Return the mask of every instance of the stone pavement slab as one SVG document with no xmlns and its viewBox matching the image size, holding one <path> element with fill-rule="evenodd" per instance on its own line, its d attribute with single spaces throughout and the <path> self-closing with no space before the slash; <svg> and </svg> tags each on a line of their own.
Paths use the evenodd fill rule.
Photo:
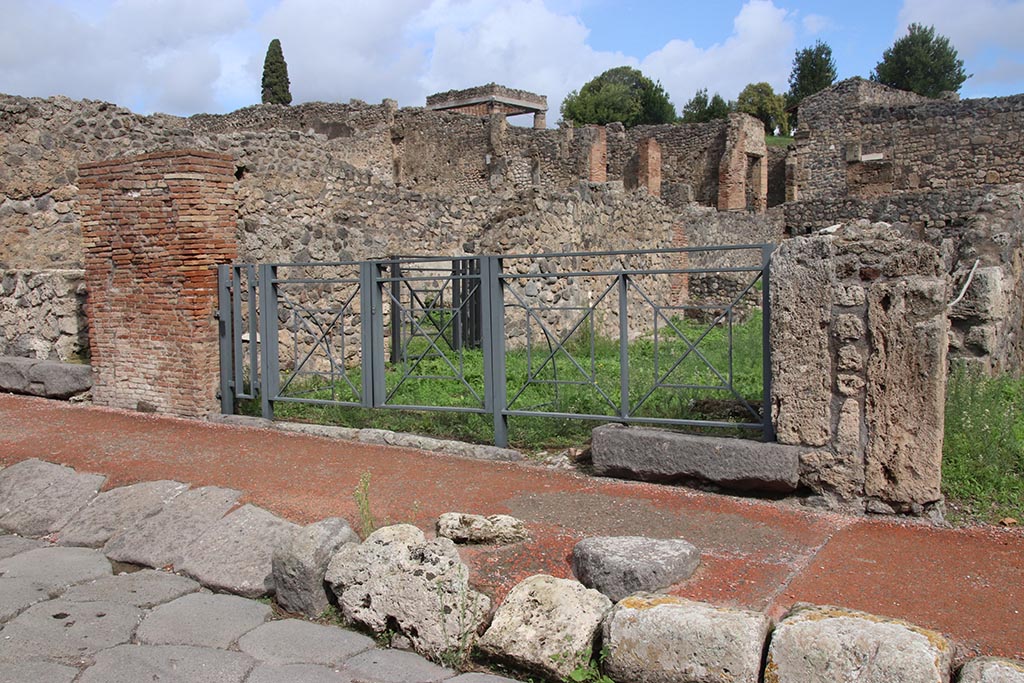
<svg viewBox="0 0 1024 683">
<path fill-rule="evenodd" d="M 103 548 L 108 557 L 115 560 L 159 568 L 179 564 L 191 545 L 209 528 L 226 514 L 238 499 L 240 491 L 218 487 L 202 487 L 181 493 L 168 503 L 161 512 L 145 519 L 135 526 L 109 541 Z"/>
<path fill-rule="evenodd" d="M 5 529 L 24 536 L 40 536 L 56 531 L 94 498 L 105 480 L 104 476 L 76 472 L 70 468 L 37 461 L 24 468 L 13 466 L 0 472 L 0 525 Z M 16 493 L 10 487 L 19 485 L 25 487 Z"/>
<path fill-rule="evenodd" d="M 455 677 L 449 680 L 449 683 L 517 683 L 515 680 L 496 675 L 478 672 L 468 672 Z"/>
<path fill-rule="evenodd" d="M 194 593 L 157 607 L 144 618 L 137 631 L 137 641 L 144 644 L 157 645 L 186 645 L 227 648 L 234 643 L 243 635 L 268 620 L 272 613 L 270 606 L 236 596 L 204 593 Z"/>
<path fill-rule="evenodd" d="M 256 662 L 250 657 L 242 653 L 204 647 L 156 645 L 138 645 L 124 644 L 105 650 L 96 656 L 94 665 L 85 670 L 78 683 L 138 683 L 153 681 L 164 683 L 242 683 Z"/>
<path fill-rule="evenodd" d="M 85 583 L 72 586 L 62 597 L 67 600 L 78 602 L 87 601 L 109 601 L 132 605 L 148 609 L 200 590 L 201 585 L 191 579 L 159 570 L 146 569 L 136 572 L 105 577 Z"/>
<path fill-rule="evenodd" d="M 62 591 L 67 586 L 111 575 L 112 571 L 109 561 L 101 554 L 88 549 L 73 548 L 43 547 L 27 551 L 0 561 L 0 574 L 4 579 L 19 578 L 26 578 L 38 584 Z"/>
<path fill-rule="evenodd" d="M 0 537 L 0 560 L 10 557 L 30 549 L 44 547 L 48 545 L 45 541 L 20 537 L 15 535 L 5 534 Z"/>
<path fill-rule="evenodd" d="M 259 664 L 246 679 L 246 683 L 350 683 L 353 679 L 346 671 L 313 664 Z"/>
<path fill-rule="evenodd" d="M 139 608 L 112 602 L 85 602 L 79 603 L 58 599 L 36 604 L 6 624 L 2 632 L 3 646 L 0 650 L 0 662 L 13 662 L 40 659 L 71 665 L 90 662 L 95 654 L 107 648 L 130 641 L 143 612 Z"/>
<path fill-rule="evenodd" d="M 80 671 L 76 668 L 41 660 L 32 661 L 6 662 L 0 668 L 0 683 L 24 683 L 32 681 L 51 683 L 71 683 Z"/>
<path fill-rule="evenodd" d="M 454 677 L 457 672 L 432 663 L 413 653 L 399 650 L 372 650 L 355 656 L 347 662 L 345 669 L 351 676 L 353 683 L 434 683 Z"/>
<path fill-rule="evenodd" d="M 158 513 L 175 497 L 188 489 L 188 485 L 178 482 L 163 480 L 120 487 L 101 493 L 75 515 L 70 520 L 58 533 L 57 544 L 98 548 L 144 519 Z"/>
<path fill-rule="evenodd" d="M 367 636 L 343 629 L 294 619 L 267 622 L 244 635 L 238 641 L 238 649 L 261 661 L 273 664 L 285 664 L 308 663 L 330 666 L 335 666 L 360 653 L 374 648 L 374 641 Z"/>
<path fill-rule="evenodd" d="M 187 549 L 181 562 L 175 564 L 175 568 L 214 590 L 228 592 L 252 599 L 274 593 L 272 557 L 275 548 L 286 541 L 300 527 L 258 507 L 247 504 L 210 525 Z"/>
<path fill-rule="evenodd" d="M 0 582 L 0 624 L 8 621 L 29 607 L 37 603 L 54 597 L 48 587 L 26 578 L 2 578 Z"/>
</svg>

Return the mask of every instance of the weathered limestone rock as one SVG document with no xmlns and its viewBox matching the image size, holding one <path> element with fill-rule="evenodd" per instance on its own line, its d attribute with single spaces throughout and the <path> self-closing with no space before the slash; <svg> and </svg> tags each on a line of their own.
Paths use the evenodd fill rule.
<svg viewBox="0 0 1024 683">
<path fill-rule="evenodd" d="M 441 514 L 437 522 L 437 536 L 447 538 L 457 543 L 496 544 L 508 544 L 523 541 L 528 538 L 528 532 L 524 522 L 512 516 L 499 514 L 487 516 L 453 512 Z"/>
<path fill-rule="evenodd" d="M 651 594 L 637 594 L 619 602 L 604 622 L 603 641 L 608 653 L 605 663 L 606 672 L 612 679 L 640 683 L 758 683 L 760 672 L 761 658 L 770 625 L 768 617 L 761 613 L 713 606 L 672 596 Z"/>
<path fill-rule="evenodd" d="M 651 428 L 607 424 L 593 429 L 591 450 L 594 469 L 600 475 L 629 477 L 655 481 L 702 479 L 730 489 L 787 492 L 794 490 L 798 484 L 800 449 L 773 444 L 738 439 L 698 436 Z"/>
<path fill-rule="evenodd" d="M 490 626 L 479 643 L 479 649 L 489 656 L 514 666 L 557 679 L 566 678 L 577 666 L 587 664 L 592 656 L 596 636 L 602 620 L 613 604 L 607 597 L 572 580 L 555 578 L 547 575 L 534 575 L 515 586 L 498 609 Z"/>
<path fill-rule="evenodd" d="M 274 593 L 271 557 L 274 549 L 298 527 L 261 508 L 246 504 L 210 526 L 186 551 L 182 560 L 175 568 L 213 590 L 233 593 L 244 597 L 255 598 Z"/>
<path fill-rule="evenodd" d="M 101 493 L 75 515 L 58 533 L 57 544 L 99 548 L 111 539 L 144 519 L 160 512 L 169 501 L 189 488 L 187 484 L 167 480 L 140 483 L 117 488 Z"/>
<path fill-rule="evenodd" d="M 616 602 L 638 591 L 649 592 L 662 589 L 689 578 L 696 569 L 700 561 L 700 551 L 691 544 L 681 539 L 655 539 L 633 536 L 629 537 L 597 537 L 585 538 L 575 545 L 572 555 L 573 572 L 583 585 L 597 590 Z"/>
<path fill-rule="evenodd" d="M 378 633 L 390 629 L 408 638 L 417 653 L 437 657 L 447 652 L 472 647 L 477 629 L 489 611 L 490 599 L 468 587 L 468 568 L 462 563 L 453 541 L 443 538 L 427 541 L 420 530 L 410 525 L 396 525 L 376 530 L 362 544 L 346 544 L 331 558 L 325 578 L 337 597 L 339 607 L 345 617 Z"/>
<path fill-rule="evenodd" d="M 772 349 L 772 406 L 778 443 L 797 445 L 823 446 L 828 443 L 831 431 L 829 409 L 832 370 L 828 329 L 832 313 L 832 281 L 835 276 L 830 243 L 823 239 L 797 238 L 783 242 L 773 254 L 770 273 L 770 295 L 772 303 L 771 345 Z"/>
<path fill-rule="evenodd" d="M 313 619 L 320 616 L 329 605 L 328 595 L 324 585 L 324 577 L 331 558 L 345 543 L 359 543 L 360 539 L 344 519 L 334 516 L 295 530 L 292 534 L 273 550 L 272 569 L 276 602 L 287 611 L 302 614 Z"/>
<path fill-rule="evenodd" d="M 24 536 L 42 536 L 60 528 L 95 496 L 105 480 L 104 476 L 78 473 L 71 468 L 32 458 L 12 465 L 0 471 L 0 527 Z"/>
<path fill-rule="evenodd" d="M 969 661 L 963 666 L 957 679 L 958 683 L 1024 683 L 1024 661 L 985 657 L 978 657 Z"/>
<path fill-rule="evenodd" d="M 782 620 L 772 635 L 765 672 L 765 683 L 831 683 L 838 680 L 856 680 L 865 683 L 949 683 L 952 647 L 941 634 L 916 627 L 909 623 L 836 607 L 824 606 L 798 606 Z"/>
</svg>

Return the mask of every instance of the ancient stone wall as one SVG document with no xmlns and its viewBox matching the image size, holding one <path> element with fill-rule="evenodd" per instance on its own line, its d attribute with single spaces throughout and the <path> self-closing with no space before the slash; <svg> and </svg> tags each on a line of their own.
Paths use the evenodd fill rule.
<svg viewBox="0 0 1024 683">
<path fill-rule="evenodd" d="M 101 405 L 203 418 L 217 407 L 218 346 L 216 320 L 217 281 L 216 264 L 232 262 L 237 256 L 233 164 L 231 157 L 198 151 L 170 151 L 81 165 L 82 221 L 92 369 L 94 373 L 93 401 Z"/>
<path fill-rule="evenodd" d="M 789 239 L 778 248 L 771 266 L 772 329 L 772 408 L 779 443 L 809 447 L 801 462 L 801 482 L 823 495 L 865 505 L 869 510 L 919 512 L 942 498 L 940 489 L 948 324 L 946 315 L 947 283 L 938 251 L 925 243 L 908 239 L 886 224 L 869 225 L 866 221 L 831 234 Z"/>
<path fill-rule="evenodd" d="M 83 270 L 58 270 L 38 271 L 10 270 L 0 272 L 0 356 L 14 356 L 65 361 L 82 359 L 89 351 L 88 330 L 84 309 L 86 295 Z"/>
<path fill-rule="evenodd" d="M 794 167 L 787 191 L 790 199 L 805 200 L 848 197 L 869 198 L 907 191 L 957 189 L 997 183 L 1019 183 L 1024 181 L 1024 158 L 1020 155 L 1021 136 L 1024 132 L 1024 96 L 969 100 L 933 100 L 854 77 L 806 99 L 800 104 L 800 116 L 792 157 Z"/>
</svg>

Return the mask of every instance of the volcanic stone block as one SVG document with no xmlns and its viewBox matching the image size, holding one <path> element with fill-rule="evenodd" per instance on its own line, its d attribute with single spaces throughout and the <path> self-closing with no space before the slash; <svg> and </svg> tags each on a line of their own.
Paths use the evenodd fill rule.
<svg viewBox="0 0 1024 683">
<path fill-rule="evenodd" d="M 77 668 L 40 660 L 33 661 L 13 662 L 6 662 L 0 670 L 0 683 L 23 683 L 27 681 L 45 681 L 49 683 L 71 683 L 79 673 Z"/>
<path fill-rule="evenodd" d="M 346 672 L 321 665 L 300 663 L 292 664 L 279 664 L 259 663 L 245 679 L 246 683 L 294 683 L 300 681 L 304 683 L 351 683 L 353 679 Z"/>
<path fill-rule="evenodd" d="M 34 459 L 30 459 L 5 468 L 0 474 L 0 526 L 23 536 L 41 536 L 55 531 L 66 524 L 71 517 L 92 500 L 105 480 L 104 476 L 78 473 L 70 468 Z"/>
<path fill-rule="evenodd" d="M 164 571 L 148 569 L 136 572 L 105 577 L 92 581 L 74 586 L 63 595 L 64 599 L 77 602 L 96 601 L 118 602 L 148 609 L 200 590 L 201 586 L 191 579 Z"/>
<path fill-rule="evenodd" d="M 261 661 L 279 665 L 305 663 L 333 666 L 339 665 L 349 658 L 374 647 L 374 640 L 364 635 L 339 628 L 317 624 L 295 619 L 287 619 L 267 622 L 244 635 L 238 642 L 239 649 Z"/>
<path fill-rule="evenodd" d="M 5 559 L 26 551 L 47 546 L 48 544 L 44 541 L 33 539 L 29 539 L 18 536 L 16 535 L 0 535 L 0 560 Z"/>
<path fill-rule="evenodd" d="M 80 683 L 136 683 L 142 681 L 216 681 L 220 683 L 242 683 L 254 663 L 252 658 L 242 653 L 206 647 L 135 645 L 124 644 L 105 650 L 96 656 L 94 665 L 85 671 L 79 679 Z"/>
<path fill-rule="evenodd" d="M 4 644 L 0 651 L 0 661 L 4 662 L 42 659 L 72 665 L 88 660 L 99 651 L 120 644 L 129 642 L 143 612 L 138 608 L 118 603 L 98 602 L 78 603 L 59 599 L 39 603 L 28 609 L 6 625 L 3 630 Z"/>
<path fill-rule="evenodd" d="M 413 653 L 390 649 L 383 650 L 374 649 L 355 656 L 347 662 L 345 669 L 354 681 L 387 681 L 391 683 L 438 683 L 454 676 L 454 671 L 434 664 Z"/>
<path fill-rule="evenodd" d="M 757 683 L 760 674 L 761 658 L 770 625 L 769 617 L 758 612 L 719 607 L 668 595 L 638 594 L 620 601 L 605 620 L 603 628 L 603 642 L 609 651 L 605 663 L 606 673 L 615 680 L 649 683 L 676 681 L 684 683 Z"/>
<path fill-rule="evenodd" d="M 0 573 L 5 579 L 22 578 L 61 592 L 68 586 L 112 575 L 110 563 L 102 554 L 96 551 L 82 548 L 43 547 L 22 553 L 0 561 Z"/>
<path fill-rule="evenodd" d="M 136 638 L 138 642 L 153 645 L 189 645 L 209 647 L 227 648 L 238 640 L 241 636 L 267 621 L 272 615 L 271 606 L 236 596 L 201 593 L 193 593 L 157 607 L 144 618 L 138 628 Z"/>
<path fill-rule="evenodd" d="M 727 488 L 771 492 L 789 492 L 795 490 L 799 480 L 799 458 L 804 449 L 738 439 L 697 436 L 657 429 L 608 424 L 593 429 L 591 449 L 594 469 L 598 474 L 653 481 L 705 480 Z"/>
<path fill-rule="evenodd" d="M 361 540 L 345 520 L 340 518 L 328 518 L 304 527 L 295 529 L 290 536 L 274 549 L 272 557 L 272 568 L 276 600 L 283 609 L 312 618 L 319 617 L 329 605 L 328 595 L 324 585 L 324 579 L 330 559 L 339 548 L 347 543 L 357 543 Z"/>
<path fill-rule="evenodd" d="M 0 582 L 0 624 L 8 621 L 27 608 L 37 603 L 52 597 L 50 588 L 26 578 L 3 578 Z"/>
<path fill-rule="evenodd" d="M 141 521 L 158 513 L 175 497 L 188 489 L 188 484 L 165 480 L 140 483 L 113 489 L 100 494 L 74 516 L 59 532 L 58 541 L 59 545 L 72 545 L 99 548 L 111 539 Z"/>
<path fill-rule="evenodd" d="M 627 596 L 640 591 L 648 592 L 666 588 L 690 577 L 696 569 L 700 561 L 700 551 L 691 544 L 681 539 L 653 539 L 642 537 L 626 536 L 622 537 L 592 537 L 581 540 L 573 549 L 572 561 L 574 573 L 583 585 L 597 590 L 616 602 Z"/>
</svg>

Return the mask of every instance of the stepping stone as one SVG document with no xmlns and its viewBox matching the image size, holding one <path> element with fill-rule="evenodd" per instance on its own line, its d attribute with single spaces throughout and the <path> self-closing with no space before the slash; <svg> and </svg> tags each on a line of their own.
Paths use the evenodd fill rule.
<svg viewBox="0 0 1024 683">
<path fill-rule="evenodd" d="M 246 679 L 246 683 L 349 683 L 353 680 L 349 674 L 343 671 L 313 664 L 259 664 Z"/>
<path fill-rule="evenodd" d="M 74 516 L 59 532 L 57 542 L 61 545 L 81 546 L 99 548 L 110 540 L 143 520 L 160 512 L 174 498 L 188 489 L 188 485 L 173 481 L 162 480 L 142 483 L 116 488 L 100 494 Z"/>
<path fill-rule="evenodd" d="M 73 586 L 62 597 L 67 600 L 78 602 L 91 601 L 108 601 L 132 605 L 149 610 L 158 605 L 170 602 L 185 595 L 199 591 L 202 586 L 189 578 L 158 570 L 147 569 L 132 573 L 106 577 L 91 582 Z"/>
<path fill-rule="evenodd" d="M 54 597 L 48 587 L 25 578 L 0 578 L 0 624 L 10 620 L 29 607 L 37 603 Z"/>
<path fill-rule="evenodd" d="M 3 646 L 0 650 L 0 662 L 14 662 L 39 659 L 72 665 L 91 660 L 92 656 L 104 649 L 129 642 L 143 611 L 133 606 L 107 602 L 88 602 L 78 603 L 59 599 L 44 602 L 34 605 L 7 624 L 2 631 Z"/>
<path fill-rule="evenodd" d="M 181 562 L 175 563 L 175 568 L 213 590 L 233 593 L 244 597 L 255 598 L 274 593 L 272 558 L 273 550 L 290 537 L 299 527 L 261 508 L 247 504 L 214 523 L 187 549 Z"/>
<path fill-rule="evenodd" d="M 227 648 L 238 640 L 241 636 L 267 621 L 272 615 L 271 606 L 236 596 L 201 593 L 194 593 L 157 607 L 143 619 L 137 630 L 136 639 L 140 643 L 152 645 L 191 645 L 205 647 Z"/>
<path fill-rule="evenodd" d="M 67 524 L 70 519 L 94 498 L 105 480 L 102 475 L 80 474 L 67 467 L 33 459 L 18 463 L 0 471 L 0 526 L 12 532 L 25 536 L 42 536 L 56 531 Z"/>
<path fill-rule="evenodd" d="M 246 654 L 211 648 L 184 646 L 120 645 L 97 654 L 95 664 L 86 670 L 79 679 L 79 683 L 136 683 L 144 681 L 159 681 L 163 683 L 191 683 L 201 681 L 215 681 L 219 683 L 242 683 L 254 664 L 254 660 Z"/>
<path fill-rule="evenodd" d="M 273 578 L 276 601 L 284 610 L 314 618 L 321 616 L 330 604 L 324 584 L 324 578 L 331 558 L 340 547 L 347 543 L 359 543 L 360 539 L 344 519 L 335 517 L 325 519 L 295 530 L 283 543 L 275 548 L 272 558 Z"/>
<path fill-rule="evenodd" d="M 0 560 L 8 558 L 23 552 L 37 548 L 46 547 L 49 545 L 44 541 L 33 539 L 28 539 L 13 535 L 0 535 Z"/>
<path fill-rule="evenodd" d="M 79 548 L 44 547 L 25 552 L 0 561 L 0 574 L 4 579 L 23 578 L 61 592 L 68 586 L 112 575 L 110 563 L 102 554 L 94 550 Z"/>
<path fill-rule="evenodd" d="M 211 526 L 225 515 L 241 495 L 239 491 L 218 487 L 209 486 L 190 490 L 182 493 L 170 501 L 161 512 L 145 519 L 123 533 L 107 542 L 102 550 L 113 560 L 160 568 L 172 566 L 180 562 L 190 546 Z"/>
<path fill-rule="evenodd" d="M 0 683 L 24 683 L 28 681 L 36 681 L 50 683 L 71 683 L 80 671 L 76 668 L 45 661 L 37 660 L 38 661 L 9 662 L 0 667 Z"/>
<path fill-rule="evenodd" d="M 651 592 L 663 589 L 689 578 L 695 571 L 700 561 L 700 552 L 696 547 L 682 539 L 656 539 L 634 536 L 616 537 L 592 537 L 583 539 L 574 547 L 572 557 L 573 572 L 582 584 L 606 594 L 614 603 L 636 592 Z"/>
<path fill-rule="evenodd" d="M 365 681 L 369 683 L 434 683 L 454 677 L 457 672 L 432 663 L 420 656 L 410 652 L 390 649 L 382 650 L 376 649 L 361 654 L 350 659 L 346 665 L 345 670 L 351 677 L 353 681 Z"/>
<path fill-rule="evenodd" d="M 267 622 L 246 634 L 238 642 L 239 649 L 263 662 L 280 665 L 302 663 L 335 666 L 360 653 L 374 648 L 374 641 L 369 637 L 341 628 L 317 624 L 294 619 Z"/>
</svg>

